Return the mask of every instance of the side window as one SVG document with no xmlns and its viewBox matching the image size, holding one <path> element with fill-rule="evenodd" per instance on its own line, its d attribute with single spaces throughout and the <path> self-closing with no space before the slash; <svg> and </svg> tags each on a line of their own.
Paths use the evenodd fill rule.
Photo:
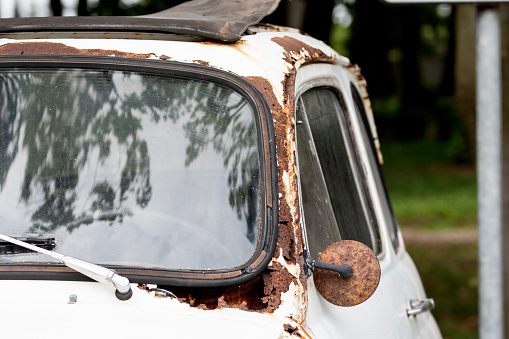
<svg viewBox="0 0 509 339">
<path fill-rule="evenodd" d="M 395 251 L 397 252 L 399 246 L 398 227 L 387 190 L 383 173 L 377 154 L 376 148 L 373 137 L 368 121 L 366 112 L 360 95 L 354 85 L 350 84 L 357 116 L 361 126 L 362 133 L 368 156 L 374 175 L 375 182 L 380 196 L 380 200 L 384 215 L 385 220 L 391 239 Z"/>
<path fill-rule="evenodd" d="M 345 115 L 346 111 L 342 97 L 330 88 L 314 88 L 303 94 L 299 100 L 297 112 L 297 151 L 300 171 L 303 211 L 306 227 L 310 253 L 312 257 L 317 258 L 319 253 L 329 245 L 342 239 L 356 240 L 361 242 L 373 249 L 376 254 L 380 252 L 380 238 L 377 229 L 374 225 L 370 206 L 365 194 L 366 190 Z"/>
</svg>

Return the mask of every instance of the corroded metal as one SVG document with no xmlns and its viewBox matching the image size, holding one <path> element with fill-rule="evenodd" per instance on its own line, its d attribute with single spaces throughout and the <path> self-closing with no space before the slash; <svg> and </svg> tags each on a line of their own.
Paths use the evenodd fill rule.
<svg viewBox="0 0 509 339">
<path fill-rule="evenodd" d="M 367 118 L 373 139 L 377 154 L 379 163 L 383 166 L 383 155 L 381 151 L 380 143 L 374 119 L 371 102 L 368 94 L 367 87 L 367 82 L 361 72 L 361 69 L 358 65 L 350 63 L 346 68 L 351 72 L 355 79 L 355 82 L 359 91 L 359 93 L 362 99 Z"/>
<path fill-rule="evenodd" d="M 338 273 L 333 272 L 320 269 L 315 269 L 314 278 L 315 284 L 317 289 L 323 298 L 335 305 L 340 306 L 355 306 L 367 300 L 376 290 L 380 280 L 381 272 L 380 266 L 377 258 L 373 251 L 365 245 L 359 242 L 351 240 L 344 240 L 333 244 L 326 248 L 320 255 L 319 260 L 335 265 L 348 264 L 353 268 L 353 275 L 347 279 L 340 278 Z"/>
<path fill-rule="evenodd" d="M 121 52 L 123 51 L 96 49 L 80 49 L 66 45 L 62 43 L 48 42 L 21 42 L 17 43 L 11 43 L 1 46 L 0 47 L 0 55 L 70 55 L 109 56 L 133 58 L 140 58 L 144 59 L 152 57 L 154 54 L 144 54 Z"/>
<path fill-rule="evenodd" d="M 245 79 L 255 86 L 265 99 L 271 112 L 274 122 L 276 140 L 278 171 L 279 217 L 279 223 L 278 244 L 271 263 L 263 274 L 264 288 L 264 301 L 267 305 L 265 312 L 274 312 L 281 305 L 281 294 L 289 291 L 290 285 L 300 286 L 301 294 L 305 293 L 306 279 L 303 269 L 303 236 L 299 221 L 297 187 L 294 153 L 293 114 L 293 107 L 292 98 L 287 99 L 284 107 L 280 104 L 274 92 L 274 87 L 267 79 L 260 77 L 245 77 Z"/>
<path fill-rule="evenodd" d="M 303 59 L 306 61 L 327 59 L 330 60 L 331 58 L 326 55 L 323 51 L 317 48 L 312 47 L 302 41 L 292 37 L 288 36 L 282 37 L 275 37 L 270 40 L 280 45 L 285 51 L 285 61 L 290 64 L 294 65 L 296 61 Z"/>
<path fill-rule="evenodd" d="M 283 48 L 282 58 L 286 65 L 286 71 L 280 75 L 283 92 L 278 94 L 276 85 L 261 77 L 244 77 L 257 88 L 265 99 L 271 111 L 274 122 L 278 169 L 279 217 L 279 226 L 278 245 L 272 261 L 264 275 L 264 290 L 268 304 L 267 311 L 272 312 L 280 306 L 282 293 L 288 292 L 291 284 L 297 287 L 301 309 L 298 318 L 302 320 L 306 311 L 305 304 L 307 281 L 304 270 L 304 245 L 303 232 L 300 220 L 300 211 L 298 193 L 298 183 L 295 147 L 295 120 L 294 116 L 295 88 L 295 80 L 297 69 L 306 62 L 319 61 L 333 61 L 334 59 L 319 49 L 311 46 L 300 40 L 290 36 L 273 37 L 271 41 Z M 282 93 L 282 99 L 278 96 Z"/>
<path fill-rule="evenodd" d="M 243 284 L 225 287 L 206 287 L 202 288 L 196 287 L 170 286 L 159 286 L 157 287 L 169 291 L 176 296 L 181 303 L 187 304 L 194 308 L 205 310 L 212 310 L 226 308 L 230 308 L 264 312 L 267 308 L 267 301 L 264 294 L 264 279 L 259 276 Z M 146 285 L 140 284 L 139 288 L 148 292 L 152 292 Z"/>
</svg>

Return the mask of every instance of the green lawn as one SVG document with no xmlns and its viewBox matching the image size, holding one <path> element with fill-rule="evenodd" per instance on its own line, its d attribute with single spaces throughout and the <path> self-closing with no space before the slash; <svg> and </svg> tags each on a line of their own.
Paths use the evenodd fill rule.
<svg viewBox="0 0 509 339">
<path fill-rule="evenodd" d="M 451 244 L 442 243 L 438 244 L 413 244 L 407 248 L 420 272 L 428 297 L 433 297 L 437 306 L 432 312 L 439 325 L 444 339 L 473 339 L 478 337 L 478 295 L 477 290 L 478 286 L 477 271 L 477 244 Z"/>
<path fill-rule="evenodd" d="M 400 143 L 391 142 L 382 144 L 382 151 L 384 155 L 384 170 L 394 209 L 399 222 L 404 227 L 410 227 L 420 229 L 445 229 L 459 227 L 475 227 L 477 222 L 477 210 L 475 170 L 473 166 L 465 165 L 456 165 L 447 163 L 445 146 L 437 142 L 428 140 Z"/>
<path fill-rule="evenodd" d="M 436 141 L 421 140 L 409 142 L 395 142 L 381 143 L 385 161 L 384 170 L 395 213 L 402 230 L 409 229 L 424 231 L 452 230 L 459 232 L 465 228 L 472 229 L 477 225 L 476 186 L 475 170 L 472 166 L 452 164 L 447 158 L 446 146 Z M 476 242 L 466 243 L 451 242 L 443 239 L 439 242 L 413 242 L 407 244 L 407 249 L 414 260 L 422 278 L 428 296 L 435 298 L 436 306 L 433 312 L 445 339 L 469 339 L 478 337 L 477 254 L 477 246 Z"/>
</svg>

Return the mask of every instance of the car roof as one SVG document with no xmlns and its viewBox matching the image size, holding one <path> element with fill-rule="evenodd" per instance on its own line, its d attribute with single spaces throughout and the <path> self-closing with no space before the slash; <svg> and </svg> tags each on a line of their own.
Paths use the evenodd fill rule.
<svg viewBox="0 0 509 339">
<path fill-rule="evenodd" d="M 192 0 L 157 13 L 140 16 L 99 16 L 77 17 L 41 17 L 0 19 L 0 32 L 7 33 L 17 32 L 66 31 L 102 31 L 182 34 L 228 42 L 233 42 L 239 40 L 249 27 L 260 22 L 264 17 L 272 13 L 277 7 L 280 0 L 234 0 L 230 1 L 218 0 Z"/>
</svg>

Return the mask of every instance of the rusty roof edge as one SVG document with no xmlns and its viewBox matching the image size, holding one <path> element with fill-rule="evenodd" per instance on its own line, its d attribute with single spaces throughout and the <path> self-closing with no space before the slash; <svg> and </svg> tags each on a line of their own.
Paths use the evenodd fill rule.
<svg viewBox="0 0 509 339">
<path fill-rule="evenodd" d="M 378 160 L 381 166 L 384 163 L 383 156 L 375 122 L 372 106 L 367 89 L 367 82 L 365 78 L 361 72 L 361 68 L 356 64 L 351 63 L 346 67 L 352 74 L 355 80 L 355 84 L 358 90 L 364 105 L 365 110 L 370 129 L 373 137 L 373 141 L 377 152 Z"/>
</svg>

